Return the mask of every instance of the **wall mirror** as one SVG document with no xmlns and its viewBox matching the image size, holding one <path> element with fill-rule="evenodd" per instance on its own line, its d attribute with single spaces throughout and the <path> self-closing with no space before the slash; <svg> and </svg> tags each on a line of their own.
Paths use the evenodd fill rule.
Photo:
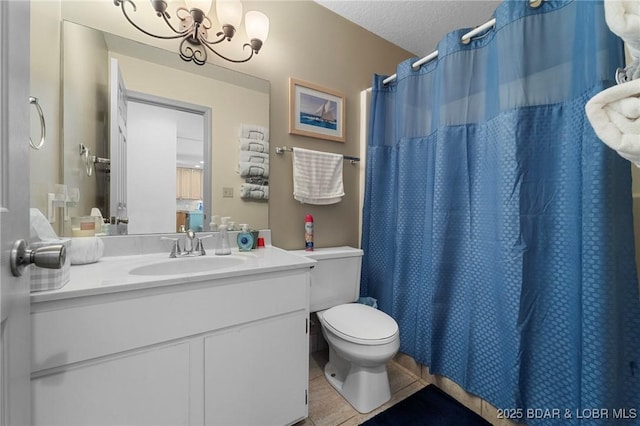
<svg viewBox="0 0 640 426">
<path fill-rule="evenodd" d="M 229 216 L 235 223 L 247 223 L 253 229 L 268 228 L 268 201 L 240 198 L 240 186 L 246 181 L 238 174 L 240 129 L 243 125 L 269 127 L 270 85 L 268 81 L 211 64 L 197 67 L 181 60 L 176 53 L 134 41 L 65 20 L 62 29 L 62 45 L 63 165 L 64 183 L 70 192 L 79 193 L 79 198 L 69 206 L 63 234 L 71 237 L 72 217 L 88 216 L 95 207 L 106 217 L 128 217 L 128 234 L 166 233 L 179 231 L 181 220 L 185 227 L 209 231 L 210 215 Z"/>
</svg>

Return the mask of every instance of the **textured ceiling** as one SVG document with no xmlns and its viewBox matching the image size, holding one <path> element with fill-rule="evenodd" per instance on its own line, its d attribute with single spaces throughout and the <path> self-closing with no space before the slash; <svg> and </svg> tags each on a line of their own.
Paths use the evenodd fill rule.
<svg viewBox="0 0 640 426">
<path fill-rule="evenodd" d="M 438 41 L 448 32 L 462 28 L 472 28 L 480 25 L 491 19 L 494 10 L 502 2 L 495 0 L 415 0 L 411 1 L 401 0 L 314 0 L 319 4 L 364 28 L 420 57 L 426 56 L 436 49 Z"/>
</svg>

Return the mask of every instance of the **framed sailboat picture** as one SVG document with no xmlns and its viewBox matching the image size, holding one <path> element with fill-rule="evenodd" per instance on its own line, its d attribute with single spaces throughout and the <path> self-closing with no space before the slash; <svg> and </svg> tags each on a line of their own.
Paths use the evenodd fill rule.
<svg viewBox="0 0 640 426">
<path fill-rule="evenodd" d="M 295 79 L 290 78 L 290 106 L 289 133 L 325 139 L 340 142 L 345 142 L 345 96 L 339 92 Z"/>
</svg>

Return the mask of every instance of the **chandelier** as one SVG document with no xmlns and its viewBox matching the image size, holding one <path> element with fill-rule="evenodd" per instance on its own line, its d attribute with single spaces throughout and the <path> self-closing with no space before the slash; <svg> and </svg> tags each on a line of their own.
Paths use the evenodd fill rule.
<svg viewBox="0 0 640 426">
<path fill-rule="evenodd" d="M 212 0 L 185 0 L 186 7 L 177 7 L 175 14 L 179 21 L 177 29 L 172 23 L 170 14 L 167 12 L 168 4 L 166 0 L 149 0 L 158 17 L 163 19 L 166 24 L 174 34 L 166 35 L 157 35 L 145 30 L 135 23 L 129 15 L 125 6 L 129 3 L 134 13 L 137 9 L 135 3 L 131 0 L 113 0 L 115 5 L 120 7 L 127 21 L 137 29 L 147 35 L 159 39 L 182 39 L 179 48 L 180 57 L 187 62 L 192 61 L 200 66 L 207 62 L 207 51 L 212 52 L 221 58 L 231 62 L 238 63 L 246 62 L 259 52 L 268 35 L 269 29 L 269 19 L 264 13 L 257 11 L 248 11 L 245 16 L 245 28 L 250 41 L 241 47 L 244 52 L 249 48 L 248 56 L 241 59 L 231 59 L 215 50 L 214 46 L 226 40 L 231 41 L 242 20 L 242 3 L 238 0 L 216 0 L 216 16 L 222 28 L 214 34 L 216 38 L 212 40 L 208 39 L 213 23 L 207 15 L 211 7 Z"/>
</svg>

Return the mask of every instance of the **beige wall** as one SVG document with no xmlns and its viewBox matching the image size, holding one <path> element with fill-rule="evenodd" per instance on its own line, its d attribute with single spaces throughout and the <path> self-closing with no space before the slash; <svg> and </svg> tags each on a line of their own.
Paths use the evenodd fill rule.
<svg viewBox="0 0 640 426">
<path fill-rule="evenodd" d="M 412 55 L 379 38 L 311 1 L 266 1 L 244 2 L 245 10 L 261 10 L 269 16 L 271 29 L 268 40 L 259 54 L 246 64 L 232 64 L 210 56 L 211 62 L 268 80 L 271 84 L 270 109 L 270 129 L 271 149 L 269 223 L 275 245 L 288 249 L 303 248 L 303 223 L 306 212 L 313 214 L 315 219 L 315 242 L 317 247 L 344 245 L 358 246 L 359 206 L 359 167 L 345 163 L 344 179 L 346 195 L 341 203 L 329 206 L 302 205 L 292 199 L 291 154 L 280 156 L 273 154 L 275 146 L 287 145 L 359 156 L 360 123 L 359 92 L 370 86 L 373 73 L 394 73 L 396 64 Z M 140 33 L 128 24 L 111 1 L 75 1 L 35 0 L 32 5 L 32 95 L 41 97 L 51 126 L 51 139 L 47 152 L 32 153 L 32 192 L 60 180 L 60 170 L 54 158 L 59 155 L 59 105 L 59 45 L 45 41 L 59 40 L 60 20 L 66 19 L 146 43 L 169 49 L 173 42 L 155 40 Z M 288 134 L 289 77 L 307 81 L 342 92 L 346 97 L 346 144 Z M 152 25 L 158 23 L 147 1 L 139 0 L 137 16 L 148 18 L 142 22 Z M 41 207 L 46 200 L 32 199 L 32 206 Z M 229 56 L 236 52 L 225 50 Z M 244 37 L 242 29 L 238 35 Z M 156 26 L 159 33 L 162 26 Z"/>
<path fill-rule="evenodd" d="M 93 167 L 92 176 L 88 176 L 85 157 L 79 156 L 79 145 L 83 144 L 92 155 L 108 157 L 108 153 L 105 151 L 107 134 L 108 117 L 109 75 L 107 46 L 103 38 L 97 33 L 81 26 L 73 26 L 66 29 L 63 34 L 65 40 L 63 44 L 67 49 L 84 53 L 80 55 L 64 55 L 62 72 L 66 87 L 63 92 L 62 110 L 66 112 L 63 117 L 63 138 L 66 142 L 63 151 L 63 172 L 64 182 L 68 188 L 78 188 L 81 196 L 78 205 L 71 208 L 69 213 L 73 216 L 89 216 L 92 207 L 102 207 L 102 203 L 96 202 L 98 182 L 106 186 L 107 181 L 103 167 Z"/>
<path fill-rule="evenodd" d="M 46 193 L 54 191 L 54 184 L 62 182 L 60 132 L 61 111 L 62 107 L 60 61 L 61 56 L 60 45 L 60 3 L 45 1 L 32 2 L 31 25 L 31 95 L 38 98 L 43 111 L 47 128 L 46 139 L 43 149 L 38 151 L 30 150 L 30 175 L 31 195 L 30 206 L 39 209 L 46 214 L 47 206 Z M 35 109 L 31 109 L 31 139 L 39 138 L 40 130 L 40 125 Z"/>
</svg>

